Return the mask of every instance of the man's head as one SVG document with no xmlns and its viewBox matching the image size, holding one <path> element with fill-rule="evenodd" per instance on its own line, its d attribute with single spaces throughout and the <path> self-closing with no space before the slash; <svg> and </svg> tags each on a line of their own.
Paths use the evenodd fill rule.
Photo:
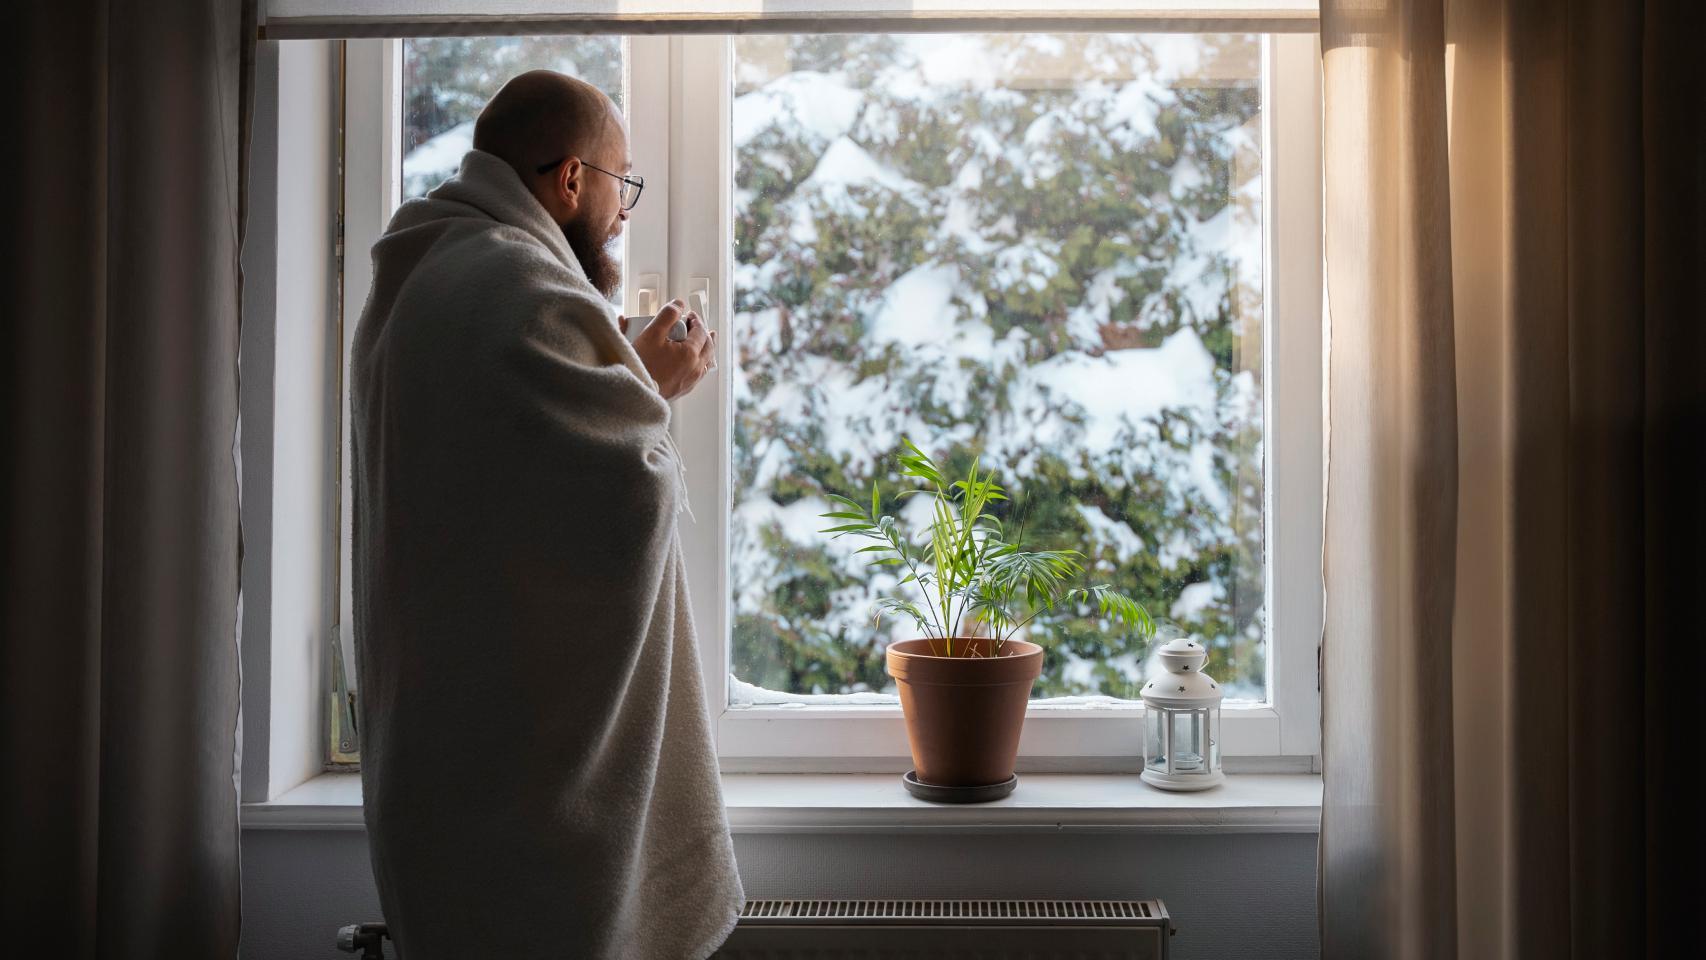
<svg viewBox="0 0 1706 960">
<path fill-rule="evenodd" d="M 620 203 L 621 180 L 611 174 L 627 174 L 631 167 L 624 121 L 614 104 L 601 91 L 583 81 L 554 72 L 541 70 L 522 74 L 507 82 L 486 106 L 476 121 L 473 146 L 506 160 L 560 228 L 592 284 L 607 297 L 613 296 L 621 282 L 620 265 L 608 249 L 619 237 L 628 215 Z"/>
</svg>

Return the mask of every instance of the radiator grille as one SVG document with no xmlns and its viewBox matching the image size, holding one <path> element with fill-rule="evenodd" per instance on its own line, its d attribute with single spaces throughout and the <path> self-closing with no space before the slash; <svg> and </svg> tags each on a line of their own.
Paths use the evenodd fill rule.
<svg viewBox="0 0 1706 960">
<path fill-rule="evenodd" d="M 1124 920 L 1152 920 L 1165 914 L 1157 901 L 1039 900 L 755 900 L 746 902 L 740 916 L 742 924 L 797 923 L 831 919 L 844 922 L 941 921 L 961 924 L 969 920 L 996 920 L 1006 922 L 1036 921 L 1051 924 L 1080 922 L 1097 923 Z"/>
<path fill-rule="evenodd" d="M 714 957 L 719 960 L 1081 960 L 1168 960 L 1171 923 L 1163 903 L 1157 900 L 881 900 L 772 899 L 747 901 L 731 936 Z"/>
</svg>

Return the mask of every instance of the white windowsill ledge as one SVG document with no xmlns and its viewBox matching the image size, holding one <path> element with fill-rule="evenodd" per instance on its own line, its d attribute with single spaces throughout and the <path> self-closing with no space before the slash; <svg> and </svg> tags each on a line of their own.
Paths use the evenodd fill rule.
<svg viewBox="0 0 1706 960">
<path fill-rule="evenodd" d="M 733 833 L 1062 832 L 1275 833 L 1318 833 L 1322 777 L 1308 774 L 1232 774 L 1222 787 L 1198 793 L 1168 793 L 1149 787 L 1132 774 L 1024 774 L 1014 795 L 1003 800 L 973 805 L 938 805 L 910 798 L 894 774 L 724 774 L 722 780 L 731 829 Z M 332 773 L 317 777 L 270 802 L 243 804 L 241 818 L 243 829 L 362 830 L 360 775 Z"/>
</svg>

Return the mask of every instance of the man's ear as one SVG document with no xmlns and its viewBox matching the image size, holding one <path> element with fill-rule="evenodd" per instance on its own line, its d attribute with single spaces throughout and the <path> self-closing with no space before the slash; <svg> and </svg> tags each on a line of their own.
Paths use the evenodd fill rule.
<svg viewBox="0 0 1706 960">
<path fill-rule="evenodd" d="M 563 205 L 566 213 L 573 214 L 578 208 L 580 190 L 583 184 L 581 161 L 574 157 L 570 157 L 554 171 L 553 191 L 559 203 Z"/>
</svg>

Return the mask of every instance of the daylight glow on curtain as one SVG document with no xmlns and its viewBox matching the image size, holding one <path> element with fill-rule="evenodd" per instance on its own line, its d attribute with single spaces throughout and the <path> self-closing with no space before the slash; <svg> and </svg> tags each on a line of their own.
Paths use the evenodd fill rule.
<svg viewBox="0 0 1706 960">
<path fill-rule="evenodd" d="M 1176 0 L 737 0 L 356 0 L 274 0 L 267 4 L 264 28 L 267 39 L 326 37 L 454 35 L 545 33 L 687 33 L 852 32 L 872 30 L 944 31 L 1000 28 L 1004 23 L 1027 29 L 1237 30 L 1251 32 L 1314 31 L 1317 0 L 1209 0 L 1193 4 Z"/>
</svg>

